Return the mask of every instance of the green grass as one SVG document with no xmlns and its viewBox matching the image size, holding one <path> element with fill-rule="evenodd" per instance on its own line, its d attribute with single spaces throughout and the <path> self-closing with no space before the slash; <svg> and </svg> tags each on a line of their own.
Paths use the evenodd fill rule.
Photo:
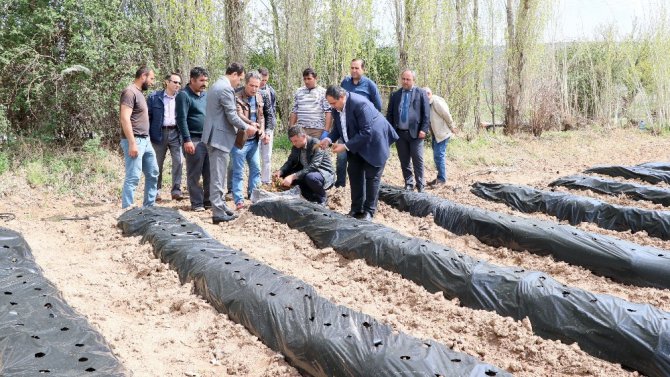
<svg viewBox="0 0 670 377">
<path fill-rule="evenodd" d="M 502 133 L 480 133 L 475 135 L 470 141 L 462 137 L 452 138 L 448 145 L 447 152 L 447 158 L 454 160 L 465 167 L 481 165 L 490 166 L 509 166 L 512 162 L 506 161 L 498 155 L 497 150 L 502 147 L 513 147 L 518 145 L 519 141 L 511 137 L 503 135 Z"/>
<path fill-rule="evenodd" d="M 34 188 L 46 185 L 49 180 L 46 170 L 42 161 L 33 161 L 28 163 L 26 167 L 26 178 L 30 186 Z"/>
<path fill-rule="evenodd" d="M 10 167 L 10 161 L 9 157 L 7 153 L 3 151 L 4 152 L 0 152 L 0 175 L 4 174 L 5 172 L 9 171 Z"/>
<path fill-rule="evenodd" d="M 89 141 L 79 150 L 54 147 L 50 142 L 46 144 L 35 140 L 28 141 L 24 140 L 20 143 L 9 144 L 0 154 L 0 175 L 10 172 L 19 177 L 24 177 L 26 182 L 33 188 L 43 188 L 55 191 L 59 193 L 75 196 L 88 196 L 101 193 L 110 193 L 113 188 L 119 185 L 119 168 L 123 162 L 117 158 L 111 158 L 110 153 L 102 147 L 99 140 Z M 22 156 L 31 156 L 28 160 Z"/>
<path fill-rule="evenodd" d="M 280 150 L 284 151 L 288 153 L 291 149 L 292 148 L 292 144 L 289 139 L 285 131 L 277 134 L 276 133 L 273 142 L 273 151 Z"/>
</svg>

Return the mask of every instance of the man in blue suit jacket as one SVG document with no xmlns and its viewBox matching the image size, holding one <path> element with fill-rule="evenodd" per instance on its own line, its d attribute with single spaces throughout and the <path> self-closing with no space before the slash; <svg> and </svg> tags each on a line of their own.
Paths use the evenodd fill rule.
<svg viewBox="0 0 670 377">
<path fill-rule="evenodd" d="M 321 147 L 325 148 L 335 140 L 342 138 L 345 144 L 333 144 L 332 152 L 347 154 L 349 179 L 351 190 L 351 210 L 349 215 L 360 219 L 371 220 L 376 210 L 381 176 L 390 152 L 390 145 L 398 140 L 398 135 L 378 110 L 363 96 L 353 93 L 348 93 L 341 87 L 332 85 L 326 89 L 326 99 L 332 108 L 338 112 L 333 115 L 333 126 L 328 137 L 321 141 Z"/>
<path fill-rule="evenodd" d="M 415 185 L 415 177 L 417 191 L 422 192 L 425 186 L 423 157 L 424 139 L 430 127 L 430 103 L 424 90 L 415 86 L 416 74 L 410 70 L 404 70 L 401 75 L 401 82 L 402 88 L 392 93 L 387 110 L 386 118 L 398 133 L 400 139 L 396 145 L 405 183 L 405 189 L 412 191 Z M 411 161 L 415 169 L 412 173 Z"/>
<path fill-rule="evenodd" d="M 176 95 L 181 87 L 182 79 L 178 73 L 172 73 L 165 76 L 165 90 L 156 91 L 149 95 L 147 102 L 150 126 L 149 131 L 150 139 L 156 154 L 159 170 L 156 201 L 161 201 L 160 193 L 162 186 L 162 177 L 164 161 L 168 150 L 170 150 L 172 165 L 172 180 L 171 197 L 175 200 L 182 200 L 183 196 L 181 188 L 182 170 L 182 155 L 181 136 L 176 125 Z"/>
</svg>

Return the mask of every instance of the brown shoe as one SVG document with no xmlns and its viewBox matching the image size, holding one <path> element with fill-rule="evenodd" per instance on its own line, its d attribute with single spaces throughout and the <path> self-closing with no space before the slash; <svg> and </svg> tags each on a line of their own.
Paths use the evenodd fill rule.
<svg viewBox="0 0 670 377">
<path fill-rule="evenodd" d="M 184 199 L 184 197 L 182 193 L 178 193 L 176 194 L 171 194 L 172 201 L 173 200 L 175 200 L 180 201 Z"/>
<path fill-rule="evenodd" d="M 157 194 L 155 200 L 155 202 L 161 202 L 163 200 L 160 195 L 161 194 Z"/>
</svg>

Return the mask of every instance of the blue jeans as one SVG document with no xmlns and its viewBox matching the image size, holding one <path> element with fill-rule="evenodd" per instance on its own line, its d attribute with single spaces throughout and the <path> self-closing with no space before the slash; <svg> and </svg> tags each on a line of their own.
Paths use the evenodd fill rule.
<svg viewBox="0 0 670 377">
<path fill-rule="evenodd" d="M 258 144 L 259 140 L 256 139 L 247 141 L 242 149 L 238 149 L 237 147 L 233 147 L 231 151 L 232 171 L 232 187 L 233 199 L 236 204 L 244 201 L 243 192 L 244 164 L 247 162 L 249 166 L 249 179 L 248 183 L 247 194 L 250 195 L 254 188 L 259 187 L 261 182 L 260 175 L 260 161 Z"/>
<path fill-rule="evenodd" d="M 122 208 L 130 207 L 134 201 L 134 192 L 139 182 L 142 172 L 145 178 L 145 184 L 143 206 L 150 206 L 154 205 L 157 192 L 157 187 L 159 171 L 157 162 L 155 152 L 150 142 L 149 138 L 135 138 L 138 150 L 138 156 L 134 158 L 129 157 L 129 144 L 127 139 L 122 139 L 120 144 L 124 152 L 125 166 L 125 177 L 122 192 Z"/>
<path fill-rule="evenodd" d="M 437 180 L 444 183 L 447 179 L 446 168 L 446 155 L 447 145 L 450 139 L 450 137 L 436 144 L 434 137 L 432 140 L 432 144 L 434 161 L 437 172 Z"/>
</svg>

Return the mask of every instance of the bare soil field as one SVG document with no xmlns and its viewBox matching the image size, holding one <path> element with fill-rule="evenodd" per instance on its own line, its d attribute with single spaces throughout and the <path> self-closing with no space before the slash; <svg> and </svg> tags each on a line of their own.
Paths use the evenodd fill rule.
<svg viewBox="0 0 670 377">
<path fill-rule="evenodd" d="M 22 171 L 4 174 L 0 188 L 0 213 L 13 213 L 16 219 L 0 221 L 0 225 L 23 233 L 46 277 L 60 289 L 66 301 L 80 313 L 104 336 L 122 363 L 133 376 L 299 376 L 299 372 L 250 333 L 192 293 L 190 284 L 181 285 L 176 273 L 153 257 L 152 250 L 137 237 L 123 237 L 115 221 L 121 213 L 120 198 L 104 190 L 92 195 L 63 195 L 47 188 L 30 188 Z M 366 264 L 361 260 L 347 260 L 330 248 L 318 249 L 306 235 L 270 219 L 258 217 L 243 208 L 238 219 L 228 224 L 212 225 L 210 212 L 196 213 L 188 211 L 188 202 L 164 201 L 160 205 L 178 209 L 187 219 L 198 224 L 223 244 L 239 249 L 274 268 L 314 286 L 320 294 L 334 302 L 362 312 L 415 337 L 431 339 L 522 376 L 635 376 L 639 374 L 586 354 L 576 345 L 536 337 L 528 320 L 517 321 L 489 312 L 460 307 L 458 300 L 449 300 L 395 274 Z M 548 190 L 547 184 L 558 177 L 575 174 L 597 164 L 631 165 L 651 161 L 669 160 L 670 139 L 631 129 L 589 129 L 560 133 L 545 133 L 540 139 L 524 134 L 513 137 L 485 136 L 486 142 L 476 147 L 464 141 L 452 142 L 448 157 L 448 184 L 428 192 L 461 203 L 520 216 L 557 221 L 544 214 L 521 214 L 504 205 L 485 201 L 470 193 L 470 185 L 476 181 L 522 184 Z M 374 220 L 405 234 L 438 242 L 479 259 L 499 265 L 510 265 L 546 272 L 560 282 L 594 292 L 608 294 L 670 311 L 670 290 L 627 286 L 592 274 L 589 270 L 533 254 L 485 245 L 472 236 L 457 236 L 434 224 L 431 218 L 416 218 L 381 203 Z M 670 243 L 639 233 L 608 231 L 591 224 L 579 224 L 579 228 L 669 250 Z M 662 205 L 574 190 L 573 194 L 589 196 L 613 203 L 662 210 Z M 349 212 L 349 188 L 330 190 L 329 208 L 342 213 Z M 393 154 L 384 174 L 384 182 L 402 185 L 398 158 Z M 435 177 L 430 149 L 425 152 L 427 181 Z M 122 159 L 117 155 L 118 177 L 122 177 Z"/>
</svg>

